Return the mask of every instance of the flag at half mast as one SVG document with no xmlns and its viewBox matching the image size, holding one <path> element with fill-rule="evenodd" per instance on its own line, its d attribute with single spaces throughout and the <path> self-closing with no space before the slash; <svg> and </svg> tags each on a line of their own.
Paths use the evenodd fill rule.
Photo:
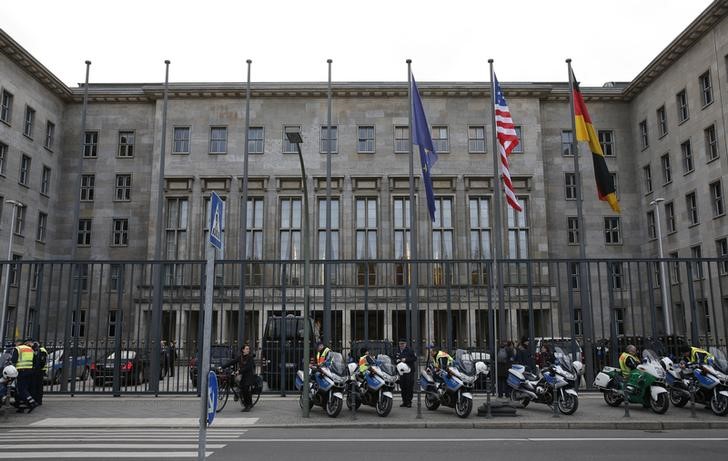
<svg viewBox="0 0 728 461">
<path fill-rule="evenodd" d="M 421 164 L 423 183 L 426 193 L 427 203 L 431 221 L 435 222 L 435 215 L 436 209 L 431 174 L 431 170 L 438 158 L 432 139 L 422 103 L 416 83 L 413 75 L 411 76 L 412 114 L 413 120 L 410 121 L 412 129 L 412 138 L 413 144 L 417 145 L 419 149 Z"/>
<path fill-rule="evenodd" d="M 572 98 L 573 100 L 576 134 L 576 140 L 587 142 L 592 153 L 593 165 L 596 183 L 599 199 L 609 203 L 613 211 L 620 212 L 620 208 L 617 196 L 613 178 L 608 169 L 602 148 L 580 91 L 578 83 L 572 70 L 571 75 L 573 86 Z"/>
</svg>

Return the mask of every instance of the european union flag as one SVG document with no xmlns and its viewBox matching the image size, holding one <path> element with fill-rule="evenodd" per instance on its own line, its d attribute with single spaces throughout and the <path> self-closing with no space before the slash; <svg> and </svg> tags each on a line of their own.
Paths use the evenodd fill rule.
<svg viewBox="0 0 728 461">
<path fill-rule="evenodd" d="M 412 83 L 411 93 L 412 95 L 412 108 L 413 120 L 411 121 L 413 133 L 413 143 L 419 147 L 423 181 L 426 193 L 428 209 L 432 221 L 435 221 L 435 203 L 431 175 L 432 168 L 436 162 L 438 157 L 433 144 L 428 124 L 415 80 L 413 75 L 411 79 Z"/>
</svg>

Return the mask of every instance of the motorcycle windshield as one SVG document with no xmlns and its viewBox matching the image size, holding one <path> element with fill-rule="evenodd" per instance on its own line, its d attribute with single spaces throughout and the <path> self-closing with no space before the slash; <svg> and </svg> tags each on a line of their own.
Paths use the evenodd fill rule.
<svg viewBox="0 0 728 461">
<path fill-rule="evenodd" d="M 658 364 L 659 362 L 659 358 L 655 352 L 653 350 L 649 349 L 644 349 L 642 353 L 643 362 L 653 363 L 654 364 Z"/>
<path fill-rule="evenodd" d="M 341 353 L 335 352 L 330 352 L 328 360 L 328 367 L 331 372 L 339 376 L 346 376 L 348 373 L 348 369 L 343 357 Z"/>
<path fill-rule="evenodd" d="M 471 375 L 475 374 L 475 364 L 471 357 L 469 352 L 461 349 L 457 349 L 455 355 L 454 362 L 460 371 L 468 375 Z"/>
<path fill-rule="evenodd" d="M 708 350 L 714 357 L 714 366 L 718 369 L 723 373 L 728 374 L 728 360 L 722 350 L 716 347 L 712 347 Z"/>
<path fill-rule="evenodd" d="M 376 358 L 377 363 L 382 371 L 390 375 L 395 375 L 396 373 L 395 367 L 390 357 L 384 354 L 379 354 Z"/>
<path fill-rule="evenodd" d="M 559 347 L 555 347 L 554 352 L 554 356 L 559 365 L 566 371 L 571 373 L 575 373 L 575 369 L 570 355 L 566 353 L 563 349 Z"/>
</svg>

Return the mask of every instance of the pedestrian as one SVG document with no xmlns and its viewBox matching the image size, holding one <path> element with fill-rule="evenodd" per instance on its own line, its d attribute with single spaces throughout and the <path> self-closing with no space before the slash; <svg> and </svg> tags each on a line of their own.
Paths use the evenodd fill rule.
<svg viewBox="0 0 728 461">
<path fill-rule="evenodd" d="M 549 345 L 543 343 L 540 350 L 540 364 L 541 368 L 548 367 L 555 364 L 555 357 L 551 350 Z"/>
<path fill-rule="evenodd" d="M 405 363 L 409 368 L 411 372 L 401 375 L 399 382 L 401 390 L 402 402 L 401 407 L 411 407 L 412 403 L 414 383 L 414 374 L 417 358 L 415 354 L 411 349 L 405 339 L 399 339 L 399 349 L 396 354 L 395 358 L 398 363 Z"/>
<path fill-rule="evenodd" d="M 11 360 L 18 372 L 16 384 L 16 404 L 18 413 L 23 413 L 25 408 L 21 405 L 27 406 L 29 414 L 38 405 L 30 394 L 30 388 L 34 375 L 33 366 L 34 352 L 32 348 L 33 341 L 32 338 L 27 338 L 25 343 L 19 341 L 13 351 L 12 359 Z"/>
<path fill-rule="evenodd" d="M 510 397 L 511 390 L 507 383 L 508 370 L 510 369 L 514 362 L 516 354 L 513 341 L 507 340 L 509 341 L 503 341 L 497 355 L 498 367 L 497 373 L 498 385 L 498 397 Z"/>
<path fill-rule="evenodd" d="M 240 411 L 247 412 L 253 408 L 251 387 L 255 384 L 256 379 L 255 372 L 254 358 L 249 345 L 245 344 L 241 349 L 240 356 L 222 364 L 223 369 L 233 364 L 237 361 L 238 367 L 238 376 L 236 377 L 243 402 L 244 408 Z"/>
<path fill-rule="evenodd" d="M 536 368 L 535 363 L 534 357 L 530 349 L 529 338 L 525 336 L 521 339 L 516 355 L 515 362 L 525 367 L 527 371 L 534 372 Z"/>
<path fill-rule="evenodd" d="M 321 339 L 321 322 L 318 318 L 314 322 L 313 332 L 314 336 L 314 340 L 316 344 L 317 343 L 322 340 Z"/>
<path fill-rule="evenodd" d="M 168 362 L 170 377 L 174 378 L 175 372 L 176 350 L 176 346 L 175 341 L 170 341 L 168 347 Z"/>
<path fill-rule="evenodd" d="M 160 340 L 160 381 L 167 375 L 169 365 L 168 361 L 167 348 L 167 344 L 165 340 Z"/>
<path fill-rule="evenodd" d="M 43 385 L 44 377 L 47 371 L 47 364 L 48 354 L 46 349 L 41 346 L 39 342 L 34 341 L 31 346 L 34 352 L 33 367 L 33 376 L 31 385 L 29 391 L 31 395 L 38 405 L 42 405 L 43 397 Z"/>
</svg>

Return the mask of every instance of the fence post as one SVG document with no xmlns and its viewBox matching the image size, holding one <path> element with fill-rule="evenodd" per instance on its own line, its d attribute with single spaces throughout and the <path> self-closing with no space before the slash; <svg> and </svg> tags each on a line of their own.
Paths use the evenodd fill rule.
<svg viewBox="0 0 728 461">
<path fill-rule="evenodd" d="M 693 260 L 691 260 L 686 262 L 687 268 L 687 278 L 690 307 L 691 321 L 691 342 L 696 345 L 699 344 L 699 333 L 697 319 L 695 294 L 692 267 Z"/>
<path fill-rule="evenodd" d="M 286 323 L 285 325 L 286 299 L 286 270 L 287 266 L 284 262 L 282 265 L 281 278 L 281 296 L 282 296 L 280 321 L 279 330 L 279 346 L 280 358 L 279 369 L 280 377 L 279 375 L 280 396 L 285 398 L 285 374 L 286 358 L 285 335 Z M 304 363 L 303 369 L 305 374 L 308 370 L 307 363 Z M 302 392 L 306 392 L 309 390 L 304 388 Z M 304 322 L 304 328 L 308 328 L 307 327 Z"/>
</svg>

